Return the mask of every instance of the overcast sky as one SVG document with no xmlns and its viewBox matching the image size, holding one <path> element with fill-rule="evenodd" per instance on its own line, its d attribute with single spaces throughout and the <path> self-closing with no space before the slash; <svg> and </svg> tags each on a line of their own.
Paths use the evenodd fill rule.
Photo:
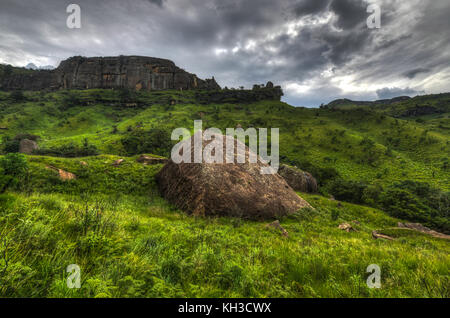
<svg viewBox="0 0 450 318">
<path fill-rule="evenodd" d="M 450 90 L 450 0 L 181 0 L 0 0 L 0 62 L 23 67 L 29 63 L 57 66 L 60 61 L 73 55 L 92 56 L 144 55 L 171 59 L 179 66 L 202 78 L 214 76 L 222 87 L 250 87 L 255 83 L 265 83 L 269 80 L 283 87 L 285 94 L 284 101 L 296 106 L 317 106 L 341 97 L 359 100 L 374 100 L 398 96 L 446 92 Z M 69 29 L 66 25 L 67 16 L 66 7 L 71 3 L 80 4 L 82 29 Z M 368 29 L 366 22 L 371 13 L 366 13 L 369 2 L 378 4 L 382 12 L 380 29 Z"/>
</svg>

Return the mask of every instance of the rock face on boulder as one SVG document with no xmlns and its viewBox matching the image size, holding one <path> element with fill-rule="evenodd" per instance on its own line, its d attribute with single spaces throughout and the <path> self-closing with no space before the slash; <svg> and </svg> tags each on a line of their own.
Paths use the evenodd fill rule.
<svg viewBox="0 0 450 318">
<path fill-rule="evenodd" d="M 34 150 L 38 150 L 39 148 L 38 144 L 35 141 L 27 139 L 23 139 L 20 141 L 19 148 L 19 152 L 25 154 L 32 154 Z"/>
<path fill-rule="evenodd" d="M 198 216 L 229 216 L 250 219 L 273 219 L 293 213 L 310 205 L 296 194 L 279 174 L 261 174 L 261 168 L 268 166 L 258 158 L 258 163 L 249 163 L 250 150 L 245 145 L 245 163 L 237 163 L 237 146 L 240 142 L 229 136 L 222 136 L 223 144 L 223 163 L 184 163 L 177 164 L 170 160 L 156 176 L 161 194 L 170 202 L 187 213 Z M 235 143 L 234 152 L 233 163 L 226 163 L 226 143 Z M 191 139 L 191 159 L 193 159 L 194 147 L 194 135 Z M 203 148 L 213 141 L 207 142 L 203 141 Z"/>
<path fill-rule="evenodd" d="M 290 166 L 286 165 L 281 165 L 278 172 L 295 191 L 310 193 L 316 193 L 318 189 L 317 180 L 309 173 L 303 171 L 295 167 Z"/>
<path fill-rule="evenodd" d="M 170 60 L 150 57 L 132 56 L 106 57 L 96 57 L 88 58 L 77 56 L 61 62 L 57 69 L 49 71 L 32 71 L 3 75 L 0 79 L 0 89 L 7 90 L 13 90 L 18 89 L 22 90 L 63 89 L 119 88 L 142 90 L 188 89 L 220 89 L 214 78 L 206 80 L 199 79 L 196 75 L 187 72 L 179 68 Z"/>
</svg>

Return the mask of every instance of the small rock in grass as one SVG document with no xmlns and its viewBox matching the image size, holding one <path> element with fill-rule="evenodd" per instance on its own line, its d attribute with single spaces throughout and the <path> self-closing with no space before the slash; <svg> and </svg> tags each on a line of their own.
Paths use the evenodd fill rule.
<svg viewBox="0 0 450 318">
<path fill-rule="evenodd" d="M 168 163 L 168 159 L 164 158 L 160 158 L 152 157 L 146 155 L 142 155 L 136 160 L 138 163 L 142 163 L 144 165 L 164 164 Z"/>
<path fill-rule="evenodd" d="M 117 167 L 121 165 L 124 161 L 124 159 L 120 159 L 116 160 L 113 164 L 113 166 Z"/>
<path fill-rule="evenodd" d="M 283 236 L 287 237 L 289 236 L 287 231 L 282 227 L 279 221 L 280 220 L 277 220 L 273 222 L 265 226 L 269 228 L 271 227 L 280 230 Z"/>
<path fill-rule="evenodd" d="M 58 172 L 60 179 L 64 181 L 76 179 L 76 175 L 70 172 L 51 166 L 47 165 L 46 168 L 50 170 L 52 170 Z"/>
<path fill-rule="evenodd" d="M 378 239 L 382 238 L 381 239 L 393 240 L 395 239 L 391 237 L 383 234 L 381 234 L 374 230 L 373 232 L 372 230 L 372 236 L 374 239 Z"/>
<path fill-rule="evenodd" d="M 344 230 L 347 232 L 356 231 L 350 224 L 346 223 L 343 223 L 338 226 L 339 229 Z"/>
</svg>

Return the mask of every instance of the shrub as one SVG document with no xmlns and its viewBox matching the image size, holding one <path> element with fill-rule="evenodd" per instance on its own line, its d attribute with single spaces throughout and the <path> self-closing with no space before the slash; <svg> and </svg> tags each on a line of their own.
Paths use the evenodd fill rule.
<svg viewBox="0 0 450 318">
<path fill-rule="evenodd" d="M 82 146 L 79 146 L 72 143 L 60 146 L 61 147 L 45 148 L 35 151 L 36 154 L 43 155 L 60 157 L 73 158 L 79 157 L 94 156 L 99 154 L 99 152 L 95 145 L 89 144 L 88 139 L 85 139 Z"/>
<path fill-rule="evenodd" d="M 22 91 L 18 90 L 17 90 L 10 93 L 10 97 L 14 102 L 18 102 L 26 100 L 26 98 Z"/>
<path fill-rule="evenodd" d="M 339 200 L 344 201 L 355 203 L 363 203 L 363 199 L 364 191 L 368 185 L 362 182 L 352 181 L 347 181 L 340 179 L 338 179 L 333 181 L 330 185 L 330 192 L 335 198 Z"/>
<path fill-rule="evenodd" d="M 150 153 L 159 155 L 164 156 L 168 156 L 170 153 L 172 145 L 171 139 L 169 133 L 165 130 L 155 128 L 148 131 L 141 129 L 134 130 L 123 138 L 121 142 L 122 142 L 124 148 L 128 155 L 133 155 L 145 153 Z"/>
<path fill-rule="evenodd" d="M 74 93 L 70 93 L 62 99 L 62 105 L 61 109 L 64 110 L 65 110 L 72 107 L 78 106 L 81 104 L 81 100 L 78 95 L 77 95 Z"/>
<path fill-rule="evenodd" d="M 336 209 L 333 209 L 331 212 L 331 218 L 333 221 L 337 221 L 340 215 L 340 211 Z"/>
<path fill-rule="evenodd" d="M 446 233 L 450 233 L 450 224 L 449 220 L 450 216 L 450 193 L 445 193 L 437 189 L 432 188 L 429 184 L 407 180 L 402 182 L 394 184 L 380 195 L 379 204 L 390 215 L 414 222 L 420 222 L 427 226 Z"/>
<path fill-rule="evenodd" d="M 8 65 L 5 66 L 3 71 L 3 75 L 6 77 L 11 75 L 13 72 L 14 71 L 13 66 L 8 64 Z"/>
<path fill-rule="evenodd" d="M 13 138 L 7 137 L 9 136 L 4 137 L 2 151 L 5 153 L 15 153 L 19 152 L 20 145 L 20 141 L 24 139 L 28 139 L 30 140 L 37 141 L 40 137 L 36 135 L 28 134 L 19 134 Z"/>
<path fill-rule="evenodd" d="M 4 193 L 8 188 L 13 188 L 18 186 L 21 182 L 25 178 L 28 171 L 28 166 L 27 161 L 24 155 L 16 153 L 10 153 L 0 159 L 0 193 Z"/>
<path fill-rule="evenodd" d="M 285 157 L 281 157 L 282 162 L 291 165 L 296 166 L 305 171 L 307 171 L 313 175 L 316 179 L 320 187 L 324 187 L 333 180 L 339 178 L 339 174 L 337 170 L 333 167 L 321 167 L 313 164 L 307 161 L 292 160 Z"/>
<path fill-rule="evenodd" d="M 125 88 L 121 88 L 119 92 L 119 100 L 123 103 L 132 103 L 137 102 L 137 96 L 136 91 Z"/>
</svg>

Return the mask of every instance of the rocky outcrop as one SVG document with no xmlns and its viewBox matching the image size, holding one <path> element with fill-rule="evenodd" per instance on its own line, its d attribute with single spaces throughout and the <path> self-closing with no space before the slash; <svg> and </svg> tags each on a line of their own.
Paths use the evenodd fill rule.
<svg viewBox="0 0 450 318">
<path fill-rule="evenodd" d="M 261 174 L 261 168 L 268 166 L 259 159 L 257 163 L 249 163 L 250 150 L 244 144 L 246 163 L 237 163 L 237 144 L 241 143 L 230 136 L 222 136 L 223 146 L 224 163 L 187 163 L 183 162 L 179 164 L 169 161 L 156 176 L 159 188 L 163 197 L 180 209 L 190 214 L 198 216 L 226 216 L 239 217 L 247 219 L 275 219 L 295 212 L 310 205 L 295 193 L 282 177 L 277 174 Z M 234 158 L 227 160 L 235 163 L 226 163 L 226 143 L 235 142 Z M 194 137 L 192 137 L 191 159 L 194 152 Z M 212 142 L 203 141 L 203 149 Z"/>
<path fill-rule="evenodd" d="M 189 73 L 178 67 L 170 60 L 150 57 L 132 56 L 106 57 L 96 57 L 88 58 L 77 56 L 61 62 L 57 69 L 49 71 L 41 70 L 22 72 L 10 72 L 10 74 L 2 74 L 0 80 L 0 89 L 7 90 L 39 90 L 48 89 L 52 90 L 61 89 L 122 88 L 141 90 L 158 90 L 175 89 L 179 90 L 202 89 L 220 89 L 214 78 L 206 80 L 199 79 L 195 74 Z"/>
<path fill-rule="evenodd" d="M 444 111 L 431 106 L 416 106 L 415 108 L 409 109 L 401 114 L 401 115 L 396 117 L 414 117 L 428 115 L 444 113 Z"/>
<path fill-rule="evenodd" d="M 318 191 L 318 187 L 316 179 L 309 173 L 301 170 L 295 167 L 286 165 L 281 165 L 278 172 L 295 191 L 310 193 L 315 193 Z"/>
<path fill-rule="evenodd" d="M 448 235 L 429 229 L 431 228 L 426 227 L 419 223 L 404 223 L 398 222 L 398 228 L 408 229 L 412 230 L 431 235 L 431 236 L 440 238 L 449 239 L 450 239 L 450 235 Z"/>
<path fill-rule="evenodd" d="M 19 144 L 19 152 L 25 154 L 32 154 L 34 151 L 39 149 L 39 147 L 37 143 L 35 141 L 27 139 L 22 139 Z"/>
</svg>

